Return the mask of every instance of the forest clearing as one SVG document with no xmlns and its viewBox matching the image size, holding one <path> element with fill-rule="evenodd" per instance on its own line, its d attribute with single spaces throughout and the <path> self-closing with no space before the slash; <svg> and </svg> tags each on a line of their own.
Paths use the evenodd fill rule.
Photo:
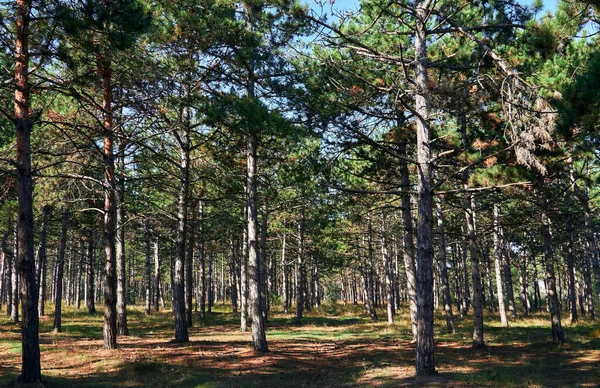
<svg viewBox="0 0 600 388">
<path fill-rule="evenodd" d="M 167 310 L 146 317 L 141 306 L 132 306 L 129 314 L 131 335 L 121 338 L 119 350 L 113 352 L 102 349 L 102 314 L 89 315 L 85 312 L 69 308 L 64 313 L 63 333 L 53 333 L 50 317 L 42 317 L 40 337 L 46 387 L 342 387 L 365 386 L 400 387 L 424 386 L 431 387 L 596 387 L 600 378 L 600 331 L 597 325 L 586 320 L 565 327 L 570 342 L 560 345 L 552 344 L 545 314 L 538 314 L 512 322 L 509 328 L 501 328 L 497 314 L 490 317 L 485 329 L 488 346 L 484 349 L 471 349 L 471 317 L 457 320 L 457 330 L 454 335 L 436 331 L 436 362 L 439 375 L 428 378 L 416 378 L 414 372 L 414 346 L 407 312 L 399 313 L 393 325 L 372 322 L 359 306 L 326 304 L 306 315 L 301 325 L 296 322 L 294 315 L 276 311 L 269 320 L 269 353 L 258 354 L 251 348 L 250 335 L 239 331 L 239 317 L 230 312 L 229 306 L 219 305 L 196 327 L 190 328 L 190 342 L 186 344 L 173 343 L 171 334 L 172 322 L 171 313 Z M 0 329 L 0 386 L 14 386 L 20 363 L 20 345 L 18 328 L 3 317 Z M 440 314 L 437 324 L 443 327 L 443 318 Z"/>
<path fill-rule="evenodd" d="M 600 327 L 596 323 L 600 294 L 600 0 L 441 0 L 0 0 L 0 377 L 2 384 L 43 386 L 520 386 L 541 387 L 598 385 Z"/>
</svg>

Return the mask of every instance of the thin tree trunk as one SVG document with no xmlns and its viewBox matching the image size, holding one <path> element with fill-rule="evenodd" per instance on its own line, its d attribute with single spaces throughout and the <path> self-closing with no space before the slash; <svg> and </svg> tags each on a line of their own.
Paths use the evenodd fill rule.
<svg viewBox="0 0 600 388">
<path fill-rule="evenodd" d="M 267 315 L 269 295 L 268 294 L 269 290 L 268 289 L 266 261 L 267 257 L 267 239 L 268 233 L 267 222 L 268 212 L 267 205 L 268 207 L 266 196 L 263 200 L 261 218 L 261 225 L 259 259 L 260 264 L 259 269 L 259 286 L 261 305 L 261 312 L 262 318 L 266 323 L 268 319 Z"/>
<path fill-rule="evenodd" d="M 159 312 L 159 300 L 161 296 L 160 281 L 160 265 L 159 244 L 158 237 L 155 237 L 154 244 L 154 289 L 155 293 L 154 298 L 154 307 L 155 311 Z"/>
<path fill-rule="evenodd" d="M 43 316 L 45 311 L 46 292 L 47 252 L 47 229 L 50 206 L 44 205 L 42 208 L 42 215 L 38 248 L 37 253 L 37 257 L 38 273 L 37 277 L 38 283 L 38 310 L 39 316 Z"/>
<path fill-rule="evenodd" d="M 120 142 L 117 161 L 118 179 L 116 179 L 115 195 L 116 207 L 116 233 L 115 238 L 116 260 L 117 286 L 117 300 L 116 304 L 117 318 L 117 325 L 118 335 L 128 335 L 126 303 L 127 303 L 126 274 L 125 234 L 125 217 L 124 206 L 125 176 L 124 147 Z"/>
<path fill-rule="evenodd" d="M 149 222 L 150 221 L 146 220 L 145 225 L 145 314 L 148 315 L 150 314 L 151 306 L 151 286 L 152 282 L 151 271 L 151 232 Z"/>
<path fill-rule="evenodd" d="M 367 283 L 367 297 L 369 301 L 368 305 L 371 318 L 374 322 L 378 322 L 378 318 L 375 306 L 376 302 L 375 294 L 374 275 L 373 244 L 373 236 L 372 223 L 369 215 L 368 223 L 367 244 L 367 263 L 366 267 Z"/>
<path fill-rule="evenodd" d="M 510 314 L 512 319 L 516 319 L 516 307 L 514 297 L 514 292 L 512 276 L 511 263 L 511 258 L 510 247 L 506 241 L 504 241 L 504 237 L 502 232 L 502 238 L 504 246 L 503 253 L 504 251 L 504 277 L 506 284 L 506 290 L 508 305 L 508 310 Z"/>
<path fill-rule="evenodd" d="M 417 291 L 416 274 L 415 251 L 413 237 L 413 229 L 410 194 L 411 186 L 407 162 L 403 160 L 399 160 L 399 170 L 402 188 L 403 192 L 401 196 L 401 207 L 403 230 L 403 259 L 407 281 L 406 288 L 409 300 L 409 309 L 413 339 L 416 340 L 417 336 Z M 400 154 L 407 155 L 407 141 L 402 139 L 398 144 Z"/>
<path fill-rule="evenodd" d="M 237 273 L 235 264 L 236 262 L 236 256 L 234 238 L 233 234 L 231 234 L 230 239 L 230 264 L 229 262 L 230 267 L 231 287 L 231 298 L 232 312 L 237 314 L 238 310 L 237 302 L 238 304 L 237 295 L 238 292 L 237 287 Z"/>
<path fill-rule="evenodd" d="M 497 289 L 499 311 L 502 327 L 508 327 L 508 322 L 504 300 L 503 285 L 501 273 L 503 252 L 502 243 L 502 234 L 500 222 L 500 207 L 496 196 L 494 203 L 493 210 L 493 223 L 494 233 L 493 237 L 494 243 L 495 274 Z"/>
<path fill-rule="evenodd" d="M 455 333 L 455 326 L 452 309 L 452 305 L 448 275 L 447 268 L 446 246 L 445 239 L 444 216 L 443 216 L 441 200 L 439 196 L 436 204 L 437 210 L 439 242 L 439 268 L 444 308 L 446 320 L 446 327 L 449 333 Z"/>
<path fill-rule="evenodd" d="M 54 331 L 58 333 L 62 332 L 62 313 L 63 279 L 64 264 L 65 258 L 65 253 L 67 241 L 68 208 L 64 206 L 61 225 L 61 237 L 59 250 L 57 259 L 56 286 L 55 304 L 54 325 Z"/>
<path fill-rule="evenodd" d="M 244 214 L 244 227 L 242 239 L 242 255 L 240 263 L 240 282 L 241 306 L 240 310 L 241 326 L 241 332 L 247 332 L 248 314 L 248 238 L 248 186 L 249 184 L 246 176 L 245 183 L 245 191 Z"/>
<path fill-rule="evenodd" d="M 471 263 L 473 290 L 473 306 L 474 310 L 473 314 L 474 324 L 473 340 L 472 344 L 474 348 L 479 348 L 484 347 L 483 330 L 483 308 L 481 279 L 478 252 L 476 230 L 476 220 L 474 199 L 471 194 L 467 192 L 465 196 L 465 213 L 467 226 L 469 245 L 469 251 L 471 259 Z"/>
<path fill-rule="evenodd" d="M 87 257 L 88 263 L 87 267 L 86 290 L 86 307 L 89 314 L 92 314 L 96 312 L 95 307 L 95 295 L 94 268 L 95 264 L 94 257 L 94 240 L 93 231 L 89 231 Z"/>
<path fill-rule="evenodd" d="M 554 269 L 553 257 L 552 238 L 550 229 L 549 206 L 547 199 L 544 196 L 543 178 L 538 178 L 538 188 L 542 196 L 541 221 L 541 233 L 543 237 L 546 277 L 546 282 L 550 315 L 551 315 L 552 333 L 553 341 L 563 343 L 565 339 L 564 333 L 562 328 L 559 304 L 556 288 L 556 283 Z"/>
<path fill-rule="evenodd" d="M 195 224 L 196 206 L 195 202 L 192 202 L 190 210 L 190 214 L 189 237 L 187 257 L 185 264 L 185 294 L 187 327 L 193 327 L 192 314 L 193 307 L 192 303 L 193 285 L 192 267 L 194 257 L 195 235 Z"/>
<path fill-rule="evenodd" d="M 11 283 L 12 287 L 11 291 L 12 297 L 12 302 L 10 318 L 11 316 L 11 322 L 16 323 L 19 321 L 19 295 L 19 283 L 20 281 L 18 263 L 18 239 L 17 228 L 14 228 L 14 241 L 12 265 L 11 277 L 12 277 Z M 11 219 L 11 228 L 13 225 Z"/>
<path fill-rule="evenodd" d="M 393 305 L 393 287 L 389 253 L 388 249 L 387 236 L 386 213 L 385 215 L 385 211 L 382 215 L 381 231 L 382 235 L 381 239 L 381 248 L 385 274 L 386 288 L 387 312 L 387 321 L 389 325 L 393 323 L 394 310 Z"/>
<path fill-rule="evenodd" d="M 206 317 L 206 274 L 205 251 L 204 226 L 204 206 L 202 201 L 200 201 L 199 204 L 198 232 L 199 234 L 199 249 L 200 273 L 200 317 L 203 321 Z"/>
<path fill-rule="evenodd" d="M 286 242 L 285 221 L 284 223 L 284 228 L 282 240 L 281 262 L 282 272 L 282 300 L 284 312 L 286 315 L 289 311 L 288 291 L 288 275 L 286 259 Z"/>
<path fill-rule="evenodd" d="M 298 237 L 299 241 L 298 250 L 298 255 L 296 277 L 296 301 L 297 306 L 296 317 L 299 322 L 302 319 L 304 302 L 303 297 L 303 277 L 304 255 L 304 209 L 302 206 L 300 217 L 298 223 Z"/>
<path fill-rule="evenodd" d="M 80 245 L 78 267 L 76 279 L 75 305 L 76 309 L 80 310 L 81 302 L 81 281 L 83 269 L 83 264 L 85 260 L 85 240 L 83 236 L 80 240 Z"/>
<path fill-rule="evenodd" d="M 113 131 L 112 84 L 112 61 L 107 49 L 102 47 L 98 47 L 98 52 L 96 56 L 97 68 L 101 81 L 103 97 L 103 117 L 104 153 L 103 157 L 105 198 L 104 209 L 104 233 L 106 261 L 104 271 L 104 326 L 103 330 L 104 342 L 104 348 L 108 350 L 117 348 L 117 314 L 116 310 L 117 296 L 116 251 L 116 224 L 115 173 L 115 166 L 113 145 L 114 135 Z"/>
</svg>

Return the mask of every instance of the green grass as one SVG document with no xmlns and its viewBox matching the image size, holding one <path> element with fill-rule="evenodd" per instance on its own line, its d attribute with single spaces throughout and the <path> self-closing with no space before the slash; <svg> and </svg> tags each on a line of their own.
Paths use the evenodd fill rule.
<svg viewBox="0 0 600 388">
<path fill-rule="evenodd" d="M 141 306 L 130 306 L 128 310 L 130 336 L 119 338 L 119 350 L 110 352 L 102 350 L 102 331 L 103 317 L 101 312 L 91 315 L 68 306 L 63 309 L 63 333 L 53 333 L 51 316 L 42 317 L 40 324 L 40 336 L 44 385 L 48 387 L 261 387 L 440 386 L 574 387 L 583 386 L 597 386 L 600 380 L 600 329 L 596 322 L 587 320 L 572 325 L 564 324 L 568 343 L 557 345 L 552 343 L 548 316 L 543 314 L 521 317 L 507 328 L 500 327 L 498 315 L 485 315 L 485 337 L 487 348 L 480 350 L 471 349 L 472 317 L 456 318 L 457 333 L 446 333 L 442 314 L 436 315 L 436 365 L 440 375 L 426 379 L 417 379 L 414 375 L 414 351 L 407 311 L 401 311 L 392 325 L 371 322 L 361 307 L 329 304 L 307 313 L 300 323 L 293 314 L 285 314 L 277 308 L 270 314 L 267 336 L 271 352 L 265 355 L 256 354 L 252 351 L 250 334 L 239 332 L 239 315 L 231 313 L 229 306 L 218 305 L 202 320 L 194 313 L 194 327 L 190 329 L 190 344 L 173 344 L 173 321 L 169 309 L 146 316 Z M 19 326 L 9 322 L 5 315 L 0 315 L 0 386 L 14 386 L 19 370 L 21 348 Z"/>
</svg>

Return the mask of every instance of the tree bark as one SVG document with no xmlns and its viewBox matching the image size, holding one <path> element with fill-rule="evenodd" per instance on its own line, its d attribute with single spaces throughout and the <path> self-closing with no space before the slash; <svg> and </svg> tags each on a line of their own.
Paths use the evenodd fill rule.
<svg viewBox="0 0 600 388">
<path fill-rule="evenodd" d="M 556 287 L 556 282 L 554 269 L 552 239 L 550 228 L 549 205 L 548 201 L 544 196 L 543 178 L 538 178 L 538 185 L 539 193 L 542 197 L 541 212 L 541 232 L 543 239 L 546 276 L 546 284 L 548 296 L 549 309 L 551 317 L 552 335 L 553 341 L 563 343 L 565 339 L 564 333 L 562 329 L 559 302 Z"/>
<path fill-rule="evenodd" d="M 260 286 L 261 282 L 260 269 L 262 267 L 260 255 L 258 251 L 258 205 L 256 176 L 257 170 L 256 159 L 257 139 L 255 134 L 249 133 L 247 136 L 247 156 L 248 204 L 247 208 L 248 214 L 248 264 L 249 296 L 249 312 L 252 325 L 252 338 L 255 352 L 267 352 L 268 350 L 265 332 L 265 323 L 261 309 L 262 308 Z"/>
<path fill-rule="evenodd" d="M 388 250 L 386 216 L 385 212 L 382 215 L 381 231 L 382 235 L 381 240 L 381 248 L 385 274 L 386 288 L 387 314 L 387 320 L 388 324 L 393 324 L 394 309 L 392 276 L 391 271 L 389 252 Z"/>
<path fill-rule="evenodd" d="M 87 258 L 88 262 L 87 267 L 86 290 L 86 307 L 89 314 L 93 314 L 96 312 L 95 305 L 95 288 L 94 269 L 95 265 L 94 254 L 94 240 L 93 231 L 89 231 L 88 242 Z"/>
<path fill-rule="evenodd" d="M 37 252 L 37 257 L 38 273 L 37 277 L 38 283 L 38 311 L 40 317 L 44 315 L 46 295 L 47 257 L 47 231 L 48 219 L 50 211 L 50 206 L 44 205 L 42 208 L 42 216 L 40 230 L 39 242 Z"/>
<path fill-rule="evenodd" d="M 15 76 L 15 116 L 16 138 L 16 172 L 18 207 L 17 224 L 17 244 L 16 261 L 21 280 L 21 298 L 23 306 L 23 321 L 21 327 L 22 349 L 22 367 L 19 381 L 25 383 L 38 383 L 41 379 L 41 374 L 39 340 L 38 292 L 36 284 L 36 275 L 34 257 L 33 227 L 33 187 L 31 161 L 30 134 L 32 125 L 29 114 L 30 107 L 29 70 L 29 27 L 31 7 L 31 0 L 16 0 Z"/>
<path fill-rule="evenodd" d="M 233 314 L 238 312 L 238 308 L 237 304 L 238 304 L 237 296 L 238 291 L 237 288 L 237 277 L 236 264 L 235 266 L 236 260 L 236 254 L 234 238 L 233 234 L 231 234 L 230 239 L 230 259 L 229 263 L 230 267 L 231 289 L 231 296 L 230 294 L 231 300 L 232 310 Z"/>
<path fill-rule="evenodd" d="M 151 232 L 149 222 L 150 221 L 146 220 L 145 225 L 145 315 L 149 315 L 151 308 L 151 286 L 152 282 L 151 271 Z"/>
<path fill-rule="evenodd" d="M 66 206 L 63 209 L 61 228 L 61 235 L 60 244 L 56 266 L 57 266 L 56 277 L 55 311 L 54 318 L 54 331 L 58 333 L 62 332 L 62 310 L 63 288 L 63 279 L 65 255 L 67 240 L 68 210 Z"/>
<path fill-rule="evenodd" d="M 439 268 L 442 291 L 443 302 L 446 320 L 446 327 L 449 333 L 455 333 L 455 324 L 453 316 L 450 288 L 448 276 L 447 265 L 446 248 L 445 237 L 444 218 L 442 208 L 441 199 L 438 198 L 436 205 L 437 209 L 439 242 Z"/>
<path fill-rule="evenodd" d="M 418 206 L 416 282 L 417 280 L 417 330 L 416 353 L 416 376 L 430 376 L 435 374 L 433 327 L 434 316 L 433 299 L 433 219 L 432 186 L 433 188 L 430 142 L 431 138 L 429 121 L 429 95 L 427 53 L 427 23 L 429 15 L 430 0 L 421 0 L 416 2 L 415 7 L 416 22 L 414 39 L 415 57 L 415 106 L 417 130 L 417 136 Z"/>
<path fill-rule="evenodd" d="M 474 199 L 468 191 L 465 195 L 465 213 L 467 226 L 469 245 L 469 251 L 471 259 L 471 263 L 473 290 L 473 312 L 474 328 L 472 344 L 474 348 L 480 348 L 484 347 L 483 330 L 483 314 L 482 291 L 479 258 L 477 243 L 475 207 Z"/>
<path fill-rule="evenodd" d="M 116 179 L 115 195 L 116 215 L 116 234 L 115 238 L 116 258 L 117 288 L 117 300 L 116 304 L 117 318 L 117 325 L 118 335 L 128 335 L 126 303 L 127 303 L 126 274 L 125 234 L 125 213 L 124 208 L 125 174 L 124 149 L 123 144 L 119 144 L 119 150 L 117 161 L 118 179 Z"/>
<path fill-rule="evenodd" d="M 365 271 L 367 291 L 368 304 L 368 308 L 371 318 L 374 322 L 378 322 L 378 318 L 376 310 L 375 285 L 374 282 L 374 271 L 373 248 L 373 236 L 372 223 L 370 215 L 368 220 L 367 247 L 367 263 L 365 266 L 366 271 Z"/>
<path fill-rule="evenodd" d="M 198 254 L 199 252 L 200 270 L 200 317 L 203 321 L 206 317 L 206 300 L 207 296 L 206 287 L 206 267 L 205 250 L 204 227 L 204 206 L 202 200 L 199 203 L 199 216 L 198 221 L 199 245 Z"/>
<path fill-rule="evenodd" d="M 284 228 L 282 240 L 281 263 L 282 271 L 281 269 L 282 277 L 282 300 L 284 313 L 289 313 L 288 288 L 288 275 L 286 259 L 286 242 L 285 221 L 284 223 Z"/>
<path fill-rule="evenodd" d="M 303 275 L 304 259 L 304 207 L 302 207 L 300 217 L 298 223 L 298 257 L 297 261 L 296 282 L 296 301 L 297 306 L 296 317 L 299 322 L 302 319 L 304 303 L 303 297 L 304 283 Z"/>
<path fill-rule="evenodd" d="M 159 244 L 158 237 L 155 237 L 154 242 L 154 250 L 153 248 L 154 254 L 154 307 L 155 311 L 159 312 L 159 300 L 161 296 L 160 281 L 160 265 Z"/>
<path fill-rule="evenodd" d="M 494 243 L 494 254 L 495 274 L 497 289 L 499 311 L 502 327 L 508 327 L 508 321 L 505 308 L 502 277 L 501 274 L 501 265 L 503 254 L 502 243 L 502 236 L 500 222 L 500 208 L 497 197 L 495 199 L 493 209 L 493 223 L 494 233 L 493 237 Z"/>
<path fill-rule="evenodd" d="M 192 305 L 193 287 L 192 265 L 194 260 L 195 230 L 196 202 L 191 202 L 190 214 L 189 237 L 187 257 L 185 263 L 185 290 L 186 312 L 186 318 L 188 327 L 192 327 L 193 323 L 192 318 L 193 303 Z"/>
</svg>

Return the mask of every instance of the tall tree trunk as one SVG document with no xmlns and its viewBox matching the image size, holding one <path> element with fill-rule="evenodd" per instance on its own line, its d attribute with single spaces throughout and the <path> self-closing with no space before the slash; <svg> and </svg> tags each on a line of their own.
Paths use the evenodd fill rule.
<svg viewBox="0 0 600 388">
<path fill-rule="evenodd" d="M 411 186 L 407 162 L 404 160 L 399 160 L 399 170 L 402 190 L 401 201 L 403 232 L 403 259 L 407 281 L 406 288 L 409 300 L 409 308 L 413 340 L 417 339 L 417 293 L 416 272 L 415 251 L 413 237 L 413 226 L 410 194 Z M 399 152 L 403 155 L 407 155 L 407 141 L 403 140 L 398 143 Z"/>
<path fill-rule="evenodd" d="M 37 277 L 38 283 L 38 312 L 40 317 L 44 315 L 46 295 L 47 257 L 47 228 L 50 209 L 50 205 L 44 205 L 42 208 L 42 216 L 40 230 L 39 242 L 37 252 L 37 257 L 38 273 Z"/>
<path fill-rule="evenodd" d="M 453 315 L 449 281 L 448 277 L 445 236 L 444 219 L 442 208 L 441 199 L 438 198 L 436 205 L 437 209 L 439 242 L 439 268 L 442 291 L 443 302 L 446 320 L 446 327 L 449 333 L 455 333 L 455 325 Z"/>
<path fill-rule="evenodd" d="M 104 271 L 104 326 L 103 330 L 104 340 L 104 348 L 109 350 L 117 348 L 117 314 L 116 310 L 117 296 L 116 251 L 116 224 L 115 174 L 113 118 L 112 100 L 113 96 L 112 85 L 112 61 L 107 49 L 102 47 L 97 47 L 98 52 L 96 56 L 97 68 L 101 81 L 103 100 L 103 114 L 104 156 L 103 154 L 105 200 L 104 205 L 104 233 L 106 261 Z"/>
<path fill-rule="evenodd" d="M 297 261 L 296 282 L 296 301 L 297 306 L 296 317 L 299 322 L 302 319 L 304 303 L 303 296 L 304 283 L 303 279 L 304 255 L 304 207 L 302 207 L 300 217 L 298 223 L 298 257 Z"/>
<path fill-rule="evenodd" d="M 244 221 L 244 227 L 242 239 L 242 256 L 240 262 L 240 304 L 241 332 L 247 332 L 248 310 L 248 207 L 248 186 L 249 184 L 246 176 L 245 181 Z"/>
<path fill-rule="evenodd" d="M 469 245 L 469 251 L 471 259 L 471 263 L 473 290 L 473 306 L 474 310 L 473 314 L 474 324 L 473 340 L 472 344 L 474 348 L 480 348 L 484 346 L 483 331 L 483 314 L 482 291 L 476 232 L 476 220 L 474 199 L 468 191 L 465 195 L 465 213 L 467 226 Z"/>
<path fill-rule="evenodd" d="M 33 227 L 33 188 L 31 162 L 30 135 L 32 125 L 29 114 L 30 106 L 30 95 L 28 75 L 29 55 L 29 28 L 31 5 L 31 0 L 16 0 L 15 76 L 15 116 L 16 138 L 16 172 L 18 207 L 17 224 L 17 244 L 16 261 L 21 280 L 21 298 L 23 305 L 23 321 L 21 327 L 22 349 L 22 367 L 19 381 L 26 383 L 38 383 L 41 379 L 40 354 L 38 333 L 39 329 L 38 302 L 34 256 Z"/>
<path fill-rule="evenodd" d="M 89 230 L 88 243 L 87 258 L 88 262 L 87 267 L 86 290 L 86 307 L 89 314 L 92 314 L 96 312 L 95 307 L 95 294 L 94 269 L 95 265 L 94 256 L 94 240 L 93 231 Z"/>
<path fill-rule="evenodd" d="M 502 232 L 504 260 L 504 277 L 506 285 L 506 290 L 508 306 L 508 310 L 510 314 L 512 319 L 516 319 L 516 308 L 514 296 L 514 290 L 512 277 L 511 260 L 511 251 L 508 242 L 504 240 L 504 236 Z"/>
<path fill-rule="evenodd" d="M 376 306 L 374 275 L 373 245 L 373 238 L 372 221 L 369 215 L 368 223 L 367 244 L 367 263 L 365 267 L 366 271 L 367 283 L 366 281 L 367 289 L 367 293 L 369 313 L 373 321 L 377 323 L 378 319 L 375 304 Z"/>
<path fill-rule="evenodd" d="M 487 284 L 489 299 L 487 300 L 487 304 L 488 312 L 492 313 L 494 310 L 494 295 L 492 278 L 491 271 L 491 267 L 489 250 L 489 246 L 486 240 L 483 248 L 485 267 L 485 277 Z M 483 288 L 483 283 L 482 286 Z"/>
<path fill-rule="evenodd" d="M 200 317 L 203 321 L 206 317 L 206 273 L 205 246 L 204 231 L 204 206 L 202 200 L 199 203 L 199 216 L 198 221 L 199 245 L 198 254 L 199 252 L 200 270 Z"/>
<path fill-rule="evenodd" d="M 159 312 L 159 299 L 161 298 L 160 277 L 160 263 L 159 246 L 159 242 L 158 237 L 155 237 L 154 242 L 154 301 L 154 307 L 155 311 Z"/>
<path fill-rule="evenodd" d="M 151 271 L 151 232 L 149 222 L 150 221 L 146 220 L 145 225 L 145 314 L 148 315 L 150 314 L 151 306 L 151 286 L 152 282 Z"/>
<path fill-rule="evenodd" d="M 65 255 L 67 240 L 68 209 L 68 208 L 64 206 L 61 225 L 61 237 L 59 250 L 56 265 L 57 268 L 56 277 L 55 312 L 54 317 L 54 331 L 58 333 L 62 332 L 62 313 L 63 279 Z"/>
<path fill-rule="evenodd" d="M 435 374 L 433 327 L 434 316 L 433 295 L 433 202 L 433 188 L 430 141 L 431 137 L 429 121 L 429 91 L 427 53 L 427 36 L 426 27 L 429 16 L 430 0 L 420 0 L 415 3 L 415 11 L 416 21 L 414 42 L 415 54 L 415 106 L 417 130 L 417 147 L 418 195 L 417 256 L 416 266 L 418 270 L 416 274 L 417 288 L 417 330 L 416 353 L 416 372 L 418 376 L 430 376 Z"/>
<path fill-rule="evenodd" d="M 284 223 L 284 228 L 282 240 L 281 262 L 282 284 L 282 300 L 284 313 L 288 313 L 289 308 L 288 293 L 288 275 L 286 259 L 286 242 L 285 221 Z"/>
<path fill-rule="evenodd" d="M 528 293 L 528 273 L 527 268 L 528 264 L 526 255 L 520 256 L 520 262 L 521 266 L 520 270 L 521 296 L 525 315 L 528 315 L 531 311 L 531 307 L 529 298 Z"/>
<path fill-rule="evenodd" d="M 78 263 L 78 267 L 76 279 L 75 303 L 76 309 L 80 310 L 81 300 L 81 281 L 83 269 L 83 264 L 85 260 L 85 239 L 83 236 L 80 240 L 79 258 Z"/>
<path fill-rule="evenodd" d="M 508 327 L 508 322 L 504 300 L 503 285 L 501 273 L 503 253 L 502 243 L 503 245 L 500 221 L 500 207 L 496 196 L 494 203 L 493 210 L 493 223 L 494 233 L 493 237 L 494 243 L 494 254 L 495 274 L 497 289 L 499 311 L 502 327 Z"/>
<path fill-rule="evenodd" d="M 125 174 L 124 147 L 121 142 L 119 146 L 117 162 L 118 179 L 116 179 L 115 195 L 116 205 L 116 234 L 115 238 L 116 258 L 117 288 L 117 300 L 116 304 L 117 318 L 117 325 L 118 335 L 128 335 L 126 303 L 127 303 L 126 274 L 125 234 L 125 213 L 124 208 Z"/>
<path fill-rule="evenodd" d="M 394 310 L 393 303 L 393 287 L 389 253 L 388 249 L 387 236 L 386 213 L 385 215 L 385 211 L 382 215 L 381 232 L 382 235 L 381 240 L 381 248 L 385 274 L 386 288 L 387 312 L 387 321 L 389 325 L 393 323 Z"/>
<path fill-rule="evenodd" d="M 186 312 L 186 318 L 188 327 L 192 327 L 193 324 L 192 319 L 192 313 L 193 307 L 192 303 L 193 289 L 193 277 L 192 270 L 194 258 L 195 234 L 195 225 L 196 203 L 192 201 L 190 211 L 189 239 L 187 257 L 185 264 L 185 290 Z"/>
<path fill-rule="evenodd" d="M 261 257 L 258 250 L 258 204 L 256 174 L 257 172 L 256 153 L 257 147 L 257 139 L 255 134 L 249 133 L 247 136 L 247 157 L 248 201 L 248 265 L 249 297 L 249 313 L 252 325 L 252 338 L 255 351 L 262 352 L 267 352 L 268 350 L 265 332 L 265 322 L 262 315 L 262 310 L 260 286 L 261 282 L 260 270 L 262 266 L 261 261 Z"/>
<path fill-rule="evenodd" d="M 268 207 L 266 196 L 263 200 L 261 216 L 261 225 L 259 259 L 260 264 L 259 273 L 259 286 L 261 305 L 261 315 L 266 324 L 268 319 L 267 315 L 269 295 L 268 294 L 267 267 L 266 269 L 267 261 L 267 241 L 268 235 L 267 222 L 268 212 L 267 205 Z"/>
<path fill-rule="evenodd" d="M 548 201 L 544 196 L 544 189 L 543 178 L 538 178 L 538 185 L 539 193 L 542 197 L 541 214 L 541 232 L 543 239 L 546 276 L 546 284 L 548 296 L 549 309 L 551 317 L 552 331 L 552 335 L 553 341 L 563 343 L 565 339 L 561 323 L 560 309 L 556 286 L 553 258 L 552 238 L 550 228 L 549 205 Z"/>
<path fill-rule="evenodd" d="M 10 316 L 11 322 L 16 323 L 19 321 L 19 293 L 20 289 L 19 284 L 20 279 L 19 275 L 18 260 L 18 235 L 17 228 L 14 228 L 14 242 L 12 263 L 11 276 L 11 284 L 12 288 L 10 291 L 12 296 L 11 299 L 12 303 Z M 11 229 L 13 224 L 11 219 Z"/>
<path fill-rule="evenodd" d="M 237 314 L 238 310 L 237 302 L 238 304 L 237 295 L 238 292 L 237 287 L 237 277 L 236 264 L 235 266 L 236 260 L 236 254 L 234 238 L 233 234 L 231 234 L 230 239 L 230 264 L 229 262 L 230 267 L 231 287 L 231 298 L 232 312 Z"/>
<path fill-rule="evenodd" d="M 175 342 L 188 342 L 189 340 L 187 323 L 185 309 L 184 274 L 185 255 L 186 251 L 185 247 L 187 232 L 187 211 L 189 187 L 189 173 L 190 147 L 189 128 L 186 128 L 183 132 L 179 146 L 180 147 L 179 186 L 177 213 L 177 230 L 175 256 L 173 276 L 173 287 L 172 291 L 173 299 L 172 311 L 173 311 L 175 331 Z M 186 118 L 186 125 L 188 121 Z"/>
</svg>

